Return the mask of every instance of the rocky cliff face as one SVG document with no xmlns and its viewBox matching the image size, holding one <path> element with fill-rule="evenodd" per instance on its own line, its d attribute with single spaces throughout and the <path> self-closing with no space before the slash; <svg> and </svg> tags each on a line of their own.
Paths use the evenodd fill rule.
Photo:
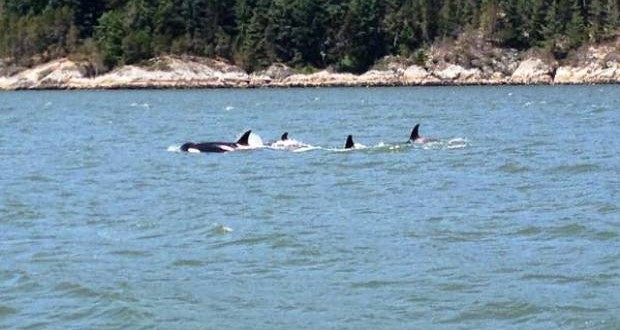
<svg viewBox="0 0 620 330">
<path fill-rule="evenodd" d="M 500 52 L 486 59 L 475 57 L 469 60 L 470 65 L 466 67 L 460 64 L 449 63 L 443 55 L 433 54 L 424 66 L 408 65 L 404 62 L 394 61 L 381 70 L 371 70 L 361 75 L 346 73 L 336 73 L 326 70 L 310 74 L 295 74 L 291 68 L 281 64 L 275 64 L 263 71 L 249 74 L 238 67 L 217 60 L 194 57 L 178 57 L 166 56 L 153 59 L 140 66 L 132 65 L 123 66 L 105 74 L 93 76 L 90 63 L 59 59 L 30 69 L 20 70 L 14 68 L 10 70 L 0 61 L 0 90 L 33 89 L 80 89 L 157 88 L 215 88 L 238 87 L 292 87 L 371 86 L 509 84 L 547 84 L 620 83 L 620 40 L 614 44 L 589 48 L 569 65 L 560 65 L 556 62 L 551 63 L 540 58 L 530 57 L 520 60 L 510 52 Z"/>
</svg>

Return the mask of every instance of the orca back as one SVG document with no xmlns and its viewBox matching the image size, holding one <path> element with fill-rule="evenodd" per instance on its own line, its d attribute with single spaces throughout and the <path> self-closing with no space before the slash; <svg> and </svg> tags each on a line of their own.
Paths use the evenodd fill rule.
<svg viewBox="0 0 620 330">
<path fill-rule="evenodd" d="M 354 147 L 354 143 L 352 137 L 352 135 L 348 135 L 347 139 L 345 143 L 345 149 L 350 149 Z"/>
<path fill-rule="evenodd" d="M 184 143 L 180 148 L 180 150 L 184 152 L 188 152 L 188 150 L 194 146 L 194 143 L 190 142 L 186 142 L 188 143 Z"/>
</svg>

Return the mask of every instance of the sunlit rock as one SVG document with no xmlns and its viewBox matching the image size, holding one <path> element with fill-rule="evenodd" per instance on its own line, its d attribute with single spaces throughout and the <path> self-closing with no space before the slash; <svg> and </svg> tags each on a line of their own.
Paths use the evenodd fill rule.
<svg viewBox="0 0 620 330">
<path fill-rule="evenodd" d="M 522 61 L 512 75 L 510 79 L 511 83 L 524 84 L 550 84 L 553 80 L 552 76 L 553 72 L 552 66 L 544 62 L 542 59 L 532 58 Z"/>
</svg>

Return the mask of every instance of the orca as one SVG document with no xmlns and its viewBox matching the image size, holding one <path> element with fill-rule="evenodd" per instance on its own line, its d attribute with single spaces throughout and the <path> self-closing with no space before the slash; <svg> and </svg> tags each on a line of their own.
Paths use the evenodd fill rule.
<svg viewBox="0 0 620 330">
<path fill-rule="evenodd" d="M 204 142 L 198 143 L 188 142 L 184 144 L 179 149 L 184 152 L 221 153 L 225 152 L 232 151 L 242 146 L 249 146 L 249 138 L 252 131 L 248 130 L 235 142 Z"/>
<path fill-rule="evenodd" d="M 348 135 L 345 144 L 344 149 L 350 149 L 355 147 L 354 141 L 353 140 L 352 135 Z"/>
<path fill-rule="evenodd" d="M 308 148 L 312 149 L 312 146 L 296 140 L 297 139 L 292 139 L 288 137 L 288 132 L 284 132 L 281 136 L 279 140 L 273 141 L 268 143 L 268 146 L 273 149 L 283 150 L 294 151 L 308 150 Z"/>
<path fill-rule="evenodd" d="M 288 136 L 288 132 L 284 132 L 281 136 L 280 139 L 267 142 L 267 145 L 272 146 L 274 147 L 287 142 L 289 140 Z"/>
<path fill-rule="evenodd" d="M 437 139 L 429 138 L 422 136 L 419 135 L 419 128 L 420 124 L 419 123 L 414 126 L 414 127 L 411 132 L 410 137 L 408 142 L 416 144 L 422 144 L 430 142 L 434 142 L 438 141 Z"/>
</svg>

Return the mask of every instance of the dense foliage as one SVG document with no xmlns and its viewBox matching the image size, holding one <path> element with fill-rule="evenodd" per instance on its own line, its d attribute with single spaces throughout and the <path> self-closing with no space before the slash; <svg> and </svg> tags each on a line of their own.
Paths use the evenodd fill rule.
<svg viewBox="0 0 620 330">
<path fill-rule="evenodd" d="M 616 37 L 618 33 L 620 0 L 236 0 L 0 0 L 0 58 L 10 58 L 23 64 L 38 58 L 47 59 L 74 53 L 97 58 L 108 67 L 135 62 L 161 54 L 184 54 L 226 58 L 251 70 L 264 67 L 274 62 L 282 62 L 297 67 L 323 67 L 331 65 L 343 70 L 358 72 L 366 69 L 381 57 L 390 54 L 408 56 L 437 41 L 456 38 L 465 31 L 478 31 L 497 46 L 524 49 L 535 47 L 545 48 L 558 54 L 589 42 L 597 42 Z"/>
</svg>

